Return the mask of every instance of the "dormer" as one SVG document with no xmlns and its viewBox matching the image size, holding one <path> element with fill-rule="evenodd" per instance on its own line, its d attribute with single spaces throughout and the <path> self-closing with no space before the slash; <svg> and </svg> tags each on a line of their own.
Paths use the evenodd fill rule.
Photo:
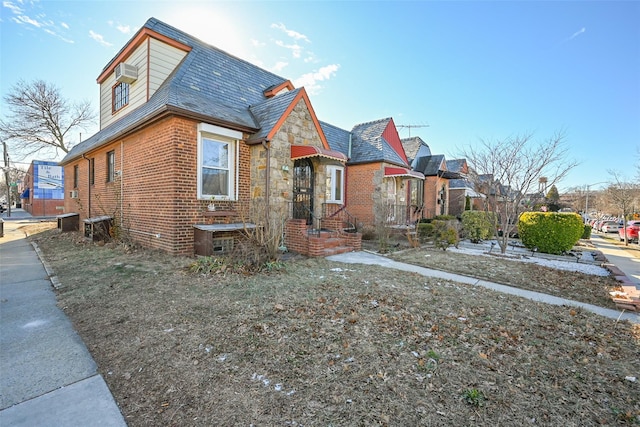
<svg viewBox="0 0 640 427">
<path fill-rule="evenodd" d="M 280 84 L 273 86 L 269 88 L 264 91 L 264 96 L 267 98 L 271 98 L 278 95 L 294 90 L 294 87 L 290 80 L 288 80 Z"/>
<path fill-rule="evenodd" d="M 127 44 L 110 62 L 103 70 L 97 80 L 100 85 L 100 130 L 109 125 L 148 101 L 155 92 L 191 50 L 191 47 L 144 27 Z"/>
</svg>

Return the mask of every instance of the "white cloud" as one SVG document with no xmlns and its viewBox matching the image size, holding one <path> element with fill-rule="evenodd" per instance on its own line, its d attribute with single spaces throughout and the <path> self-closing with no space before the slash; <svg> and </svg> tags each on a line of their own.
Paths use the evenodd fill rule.
<svg viewBox="0 0 640 427">
<path fill-rule="evenodd" d="M 256 39 L 251 39 L 250 41 L 252 46 L 257 47 L 262 47 L 266 46 L 266 43 L 260 41 Z"/>
<path fill-rule="evenodd" d="M 19 15 L 13 18 L 14 22 L 15 22 L 19 24 L 29 24 L 34 26 L 38 28 L 42 28 L 42 23 L 27 16 L 23 15 Z"/>
<path fill-rule="evenodd" d="M 116 26 L 116 28 L 117 30 L 124 34 L 130 34 L 131 32 L 131 27 L 128 25 L 120 25 L 122 24 Z"/>
<path fill-rule="evenodd" d="M 42 30 L 44 31 L 44 32 L 58 38 L 63 41 L 70 44 L 74 44 L 75 43 L 73 40 L 69 39 L 66 38 L 52 30 L 46 28 Z"/>
<path fill-rule="evenodd" d="M 110 27 L 114 27 L 115 28 L 120 32 L 124 34 L 130 34 L 132 31 L 131 26 L 118 23 L 117 23 L 112 20 L 108 20 L 107 23 Z"/>
<path fill-rule="evenodd" d="M 284 48 L 290 50 L 293 57 L 296 58 L 300 58 L 303 50 L 302 46 L 301 46 L 296 43 L 292 44 L 293 45 L 288 45 L 283 42 L 279 40 L 275 42 L 277 46 L 283 47 Z"/>
<path fill-rule="evenodd" d="M 586 32 L 586 28 L 584 27 L 581 28 L 581 29 L 577 31 L 569 37 L 568 41 L 569 40 L 571 40 L 582 34 Z"/>
<path fill-rule="evenodd" d="M 336 73 L 340 66 L 339 64 L 331 64 L 311 73 L 307 73 L 301 76 L 293 82 L 295 87 L 305 87 L 310 94 L 316 94 L 320 91 L 321 87 L 317 82 L 328 80 L 333 77 Z"/>
<path fill-rule="evenodd" d="M 95 31 L 91 30 L 89 32 L 89 37 L 91 38 L 103 46 L 108 47 L 112 46 L 112 43 L 105 41 L 103 36 L 99 34 L 94 32 Z"/>
<path fill-rule="evenodd" d="M 285 25 L 281 23 L 277 24 L 271 24 L 271 28 L 278 29 L 282 31 L 287 35 L 295 40 L 303 40 L 309 43 L 310 43 L 310 41 L 307 37 L 307 36 L 296 31 L 287 29 Z"/>
<path fill-rule="evenodd" d="M 559 43 L 562 44 L 563 44 L 568 42 L 585 33 L 587 28 L 583 27 L 581 29 L 575 32 L 569 37 L 566 38 Z"/>
<path fill-rule="evenodd" d="M 64 22 L 61 22 L 61 26 L 66 29 L 69 29 L 70 28 L 68 24 Z"/>
<path fill-rule="evenodd" d="M 4 1 L 3 3 L 3 7 L 7 8 L 15 14 L 21 14 L 23 13 L 23 9 L 20 6 L 16 5 L 12 2 L 8 1 Z"/>
<path fill-rule="evenodd" d="M 288 62 L 280 61 L 279 61 L 272 67 L 271 71 L 274 72 L 279 72 L 281 71 L 289 65 Z"/>
</svg>

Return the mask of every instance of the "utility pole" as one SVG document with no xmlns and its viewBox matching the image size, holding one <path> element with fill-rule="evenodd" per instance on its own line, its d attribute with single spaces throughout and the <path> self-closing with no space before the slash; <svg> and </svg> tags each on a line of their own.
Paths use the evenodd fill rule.
<svg viewBox="0 0 640 427">
<path fill-rule="evenodd" d="M 395 127 L 400 128 L 408 128 L 409 130 L 409 137 L 411 137 L 411 128 L 418 128 L 425 127 L 429 127 L 429 125 L 418 125 L 411 124 L 407 125 L 398 125 Z"/>
<path fill-rule="evenodd" d="M 7 192 L 7 217 L 11 217 L 11 194 L 9 166 L 9 156 L 6 142 L 7 141 L 3 140 L 4 162 L 5 181 Z"/>
</svg>

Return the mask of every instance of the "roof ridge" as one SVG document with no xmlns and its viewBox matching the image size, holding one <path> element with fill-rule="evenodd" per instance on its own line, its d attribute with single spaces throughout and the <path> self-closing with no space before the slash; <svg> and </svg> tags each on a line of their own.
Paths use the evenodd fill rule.
<svg viewBox="0 0 640 427">
<path fill-rule="evenodd" d="M 250 62 L 216 46 L 202 40 L 184 31 L 154 17 L 150 17 L 146 22 L 141 29 L 144 28 L 148 28 L 155 31 L 155 25 L 159 25 L 164 26 L 178 33 L 182 36 L 194 42 L 198 43 L 201 47 L 213 49 L 234 59 L 261 70 L 285 81 L 289 80 L 268 70 Z M 156 32 L 158 32 L 162 34 L 161 30 Z"/>
<path fill-rule="evenodd" d="M 388 117 L 386 118 L 378 119 L 366 122 L 360 123 L 357 124 L 352 127 L 354 128 L 359 127 L 359 126 L 375 124 L 380 123 L 386 121 L 392 120 L 392 117 Z"/>
</svg>

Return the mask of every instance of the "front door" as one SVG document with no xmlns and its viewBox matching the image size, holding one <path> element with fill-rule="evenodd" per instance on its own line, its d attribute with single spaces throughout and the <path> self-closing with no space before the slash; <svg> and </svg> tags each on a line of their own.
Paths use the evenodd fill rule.
<svg viewBox="0 0 640 427">
<path fill-rule="evenodd" d="M 306 219 L 307 226 L 312 224 L 313 200 L 314 190 L 313 167 L 310 159 L 300 159 L 295 160 L 293 174 L 293 219 Z"/>
</svg>

